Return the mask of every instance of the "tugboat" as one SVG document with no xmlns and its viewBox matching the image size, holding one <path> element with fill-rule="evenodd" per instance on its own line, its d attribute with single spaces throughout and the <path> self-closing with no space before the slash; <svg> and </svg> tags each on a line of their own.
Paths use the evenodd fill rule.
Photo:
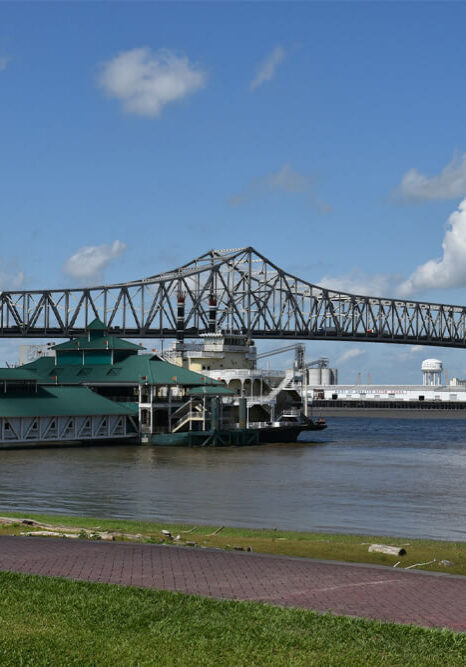
<svg viewBox="0 0 466 667">
<path fill-rule="evenodd" d="M 326 421 L 320 418 L 315 420 L 310 417 L 304 415 L 304 413 L 295 409 L 291 409 L 283 412 L 277 420 L 268 424 L 260 426 L 258 430 L 259 438 L 259 443 L 282 443 L 295 442 L 301 432 L 310 431 L 320 431 L 326 429 L 327 425 Z"/>
<path fill-rule="evenodd" d="M 307 392 L 309 367 L 317 367 L 321 372 L 332 373 L 326 357 L 306 363 L 304 344 L 297 343 L 258 354 L 254 342 L 244 335 L 213 331 L 201 335 L 201 342 L 185 342 L 182 335 L 169 350 L 162 354 L 163 358 L 183 368 L 199 373 L 208 381 L 222 382 L 232 395 L 222 399 L 220 426 L 216 436 L 215 445 L 230 444 L 258 444 L 295 442 L 302 431 L 323 431 L 327 426 L 324 420 L 307 417 L 309 406 Z M 257 367 L 257 360 L 291 351 L 295 352 L 295 360 L 292 368 L 284 370 L 271 370 Z M 198 441 L 201 437 L 194 425 L 189 427 L 191 434 L 181 437 Z M 208 417 L 202 419 L 203 427 L 211 425 L 211 421 Z M 213 442 L 209 435 L 208 445 Z"/>
</svg>

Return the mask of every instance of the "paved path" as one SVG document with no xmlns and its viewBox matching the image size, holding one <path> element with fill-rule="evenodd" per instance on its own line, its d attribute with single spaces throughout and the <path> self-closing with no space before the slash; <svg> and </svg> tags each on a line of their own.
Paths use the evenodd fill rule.
<svg viewBox="0 0 466 667">
<path fill-rule="evenodd" d="M 392 569 L 374 566 L 355 565 L 294 558 L 183 547 L 127 543 L 111 543 L 76 540 L 0 536 L 0 569 L 33 574 L 65 577 L 76 580 L 93 581 L 160 589 L 207 596 L 220 599 L 261 601 L 276 605 L 302 607 L 320 611 L 425 626 L 447 627 L 457 631 L 466 631 L 466 578 Z"/>
</svg>

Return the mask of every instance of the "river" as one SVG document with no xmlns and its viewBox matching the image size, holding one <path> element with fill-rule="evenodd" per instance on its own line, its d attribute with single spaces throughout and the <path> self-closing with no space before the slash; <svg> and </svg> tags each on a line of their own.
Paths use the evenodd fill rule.
<svg viewBox="0 0 466 667">
<path fill-rule="evenodd" d="M 102 517 L 136 518 L 197 524 L 232 525 L 255 528 L 270 527 L 292 530 L 373 534 L 466 541 L 466 420 L 446 420 L 330 418 L 327 431 L 306 434 L 307 441 L 290 444 L 218 449 L 196 449 L 118 446 L 0 451 L 0 511 L 15 510 Z"/>
</svg>

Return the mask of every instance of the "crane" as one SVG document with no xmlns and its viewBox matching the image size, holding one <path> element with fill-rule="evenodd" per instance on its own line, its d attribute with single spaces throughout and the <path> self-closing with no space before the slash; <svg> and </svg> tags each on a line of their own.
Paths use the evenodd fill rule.
<svg viewBox="0 0 466 667">
<path fill-rule="evenodd" d="M 256 360 L 265 358 L 290 351 L 295 351 L 295 361 L 294 363 L 295 369 L 303 369 L 312 367 L 323 368 L 328 368 L 329 360 L 327 357 L 319 357 L 321 358 L 309 362 L 305 362 L 305 346 L 301 343 L 297 343 L 286 346 L 272 349 L 273 350 L 256 355 Z"/>
</svg>

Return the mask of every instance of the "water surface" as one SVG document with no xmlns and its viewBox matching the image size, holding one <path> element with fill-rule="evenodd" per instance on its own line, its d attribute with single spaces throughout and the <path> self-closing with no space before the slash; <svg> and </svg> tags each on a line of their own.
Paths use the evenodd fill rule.
<svg viewBox="0 0 466 667">
<path fill-rule="evenodd" d="M 9 451 L 0 451 L 0 510 L 17 510 L 103 517 L 136 518 L 183 522 L 330 532 L 343 532 L 466 540 L 466 420 L 377 419 L 343 418 L 329 418 L 329 428 L 323 432 L 307 434 L 308 442 L 238 448 L 202 449 L 117 446 Z"/>
</svg>

